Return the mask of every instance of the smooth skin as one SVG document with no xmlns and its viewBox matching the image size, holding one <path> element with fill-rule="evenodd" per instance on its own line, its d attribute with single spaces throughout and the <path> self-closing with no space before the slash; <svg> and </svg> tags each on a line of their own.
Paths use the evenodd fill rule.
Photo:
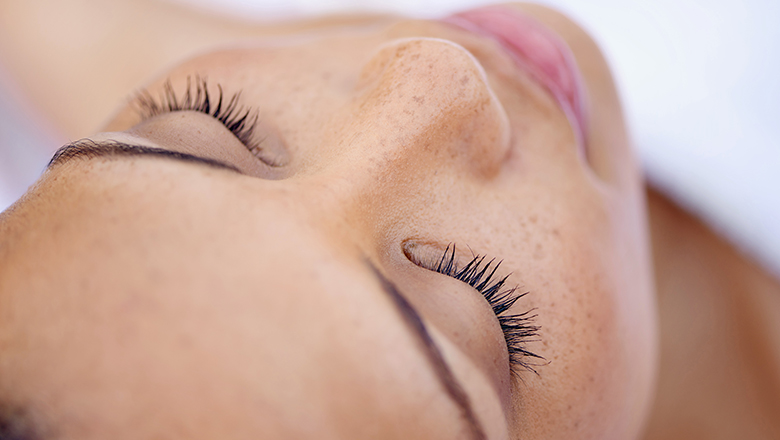
<svg viewBox="0 0 780 440">
<path fill-rule="evenodd" d="M 495 43 L 440 23 L 383 17 L 304 23 L 258 32 L 278 35 L 197 56 L 161 74 L 147 86 L 155 94 L 167 79 L 181 92 L 192 75 L 207 77 L 212 91 L 217 83 L 259 112 L 262 123 L 256 134 L 282 167 L 268 167 L 211 117 L 194 112 L 168 113 L 142 123 L 133 109 L 121 109 L 93 140 L 111 139 L 203 156 L 232 164 L 244 174 L 149 157 L 99 158 L 73 161 L 51 168 L 21 201 L 0 217 L 0 399 L 26 409 L 42 431 L 68 438 L 465 438 L 474 437 L 369 267 L 374 265 L 418 311 L 466 394 L 488 438 L 638 438 L 651 408 L 656 367 L 656 319 L 643 184 L 631 152 L 612 78 L 595 44 L 571 20 L 538 6 L 515 5 L 550 26 L 569 43 L 585 78 L 591 105 L 586 154 L 579 150 L 569 122 L 548 94 L 514 65 Z M 414 263 L 435 259 L 450 242 L 458 244 L 462 261 L 473 252 L 504 260 L 500 273 L 529 293 L 513 306 L 518 313 L 536 309 L 539 336 L 525 346 L 546 359 L 513 377 L 500 328 L 486 301 L 473 288 Z M 205 31 L 223 39 L 231 32 L 218 26 Z"/>
</svg>

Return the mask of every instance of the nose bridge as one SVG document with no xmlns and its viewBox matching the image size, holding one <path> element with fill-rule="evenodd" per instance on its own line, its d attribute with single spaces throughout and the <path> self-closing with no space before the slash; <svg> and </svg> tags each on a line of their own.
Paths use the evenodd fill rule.
<svg viewBox="0 0 780 440">
<path fill-rule="evenodd" d="M 325 211 L 313 213 L 312 217 L 320 219 L 320 225 L 345 240 L 358 240 L 365 254 L 371 254 L 371 243 L 413 218 L 427 218 L 429 222 L 446 210 L 446 205 L 457 190 L 450 182 L 467 178 L 488 179 L 498 173 L 509 149 L 509 124 L 505 111 L 493 93 L 479 64 L 468 51 L 449 41 L 426 38 L 396 40 L 379 49 L 364 67 L 358 80 L 354 99 L 334 116 L 331 124 L 333 131 L 321 147 L 315 150 L 319 163 L 307 173 L 312 204 Z"/>
<path fill-rule="evenodd" d="M 412 38 L 395 41 L 379 49 L 362 71 L 357 88 L 358 94 L 353 114 L 359 115 L 363 131 L 372 137 L 370 148 L 380 148 L 383 161 L 389 164 L 397 160 L 416 162 L 421 165 L 453 166 L 484 175 L 491 175 L 496 172 L 509 147 L 509 123 L 502 106 L 494 94 L 480 65 L 467 50 L 449 41 L 430 38 Z"/>
</svg>

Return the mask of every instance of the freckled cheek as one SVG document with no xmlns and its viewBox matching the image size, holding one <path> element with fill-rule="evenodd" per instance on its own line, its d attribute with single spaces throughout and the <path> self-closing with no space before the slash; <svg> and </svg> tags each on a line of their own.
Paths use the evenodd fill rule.
<svg viewBox="0 0 780 440">
<path fill-rule="evenodd" d="M 601 435 L 619 420 L 626 419 L 632 392 L 629 379 L 631 363 L 627 356 L 627 347 L 631 342 L 622 325 L 623 319 L 609 275 L 591 259 L 581 256 L 567 258 L 557 270 L 547 272 L 546 279 L 545 297 L 538 305 L 542 345 L 538 350 L 550 363 L 540 368 L 541 389 L 545 405 L 528 404 L 532 412 L 541 412 L 546 419 L 563 421 L 556 429 L 584 434 Z"/>
</svg>

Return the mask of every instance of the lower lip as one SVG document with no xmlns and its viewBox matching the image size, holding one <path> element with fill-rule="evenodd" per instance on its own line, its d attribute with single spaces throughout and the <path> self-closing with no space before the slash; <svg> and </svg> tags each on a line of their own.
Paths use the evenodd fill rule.
<svg viewBox="0 0 780 440">
<path fill-rule="evenodd" d="M 455 25 L 468 31 L 490 37 L 500 43 L 514 59 L 517 65 L 528 73 L 551 93 L 567 116 L 573 127 L 579 144 L 583 146 L 586 137 L 585 90 L 583 80 L 570 49 L 559 36 L 537 21 L 513 9 L 497 6 L 491 6 L 461 12 L 443 19 L 444 22 Z"/>
</svg>

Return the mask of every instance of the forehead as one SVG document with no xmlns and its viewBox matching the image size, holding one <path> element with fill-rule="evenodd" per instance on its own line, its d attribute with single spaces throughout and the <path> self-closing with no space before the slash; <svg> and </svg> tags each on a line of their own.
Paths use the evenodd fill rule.
<svg viewBox="0 0 780 440">
<path fill-rule="evenodd" d="M 183 429 L 188 438 L 226 438 L 225 426 L 239 433 L 272 432 L 279 438 L 328 432 L 364 436 L 379 427 L 401 437 L 427 432 L 434 438 L 442 432 L 441 421 L 457 419 L 457 412 L 440 387 L 413 340 L 368 272 L 347 264 L 282 205 L 258 202 L 260 210 L 235 210 L 229 201 L 204 206 L 193 202 L 220 193 L 217 175 L 207 192 L 196 184 L 196 170 L 183 168 L 183 174 L 177 174 L 179 186 L 169 188 L 158 205 L 149 187 L 129 185 L 107 191 L 111 180 L 72 181 L 63 189 L 44 181 L 39 201 L 33 196 L 4 219 L 0 292 L 0 309 L 5 311 L 0 329 L 4 360 L 0 368 L 0 389 L 34 406 L 47 408 L 51 422 L 82 437 L 121 432 L 164 434 L 166 429 Z M 134 162 L 111 162 L 112 177 L 127 178 Z M 159 175 L 171 164 L 150 162 L 146 165 Z M 31 216 L 38 214 L 19 231 L 15 223 Z"/>
</svg>

